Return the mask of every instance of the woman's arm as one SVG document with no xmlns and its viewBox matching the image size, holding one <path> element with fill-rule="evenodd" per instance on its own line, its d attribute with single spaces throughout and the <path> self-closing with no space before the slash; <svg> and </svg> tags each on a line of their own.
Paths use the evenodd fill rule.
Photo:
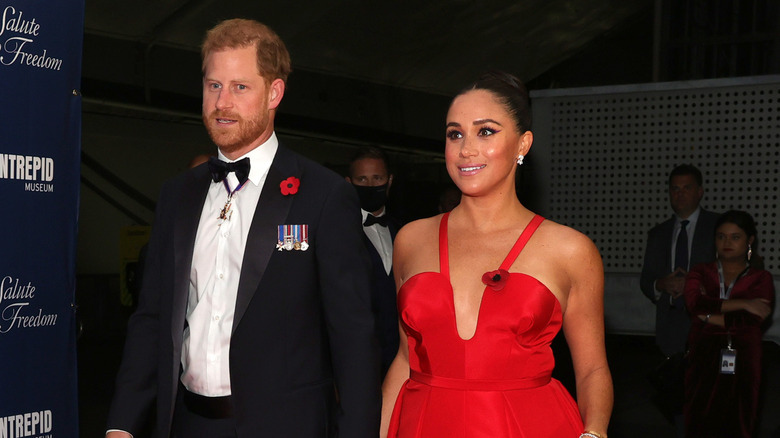
<svg viewBox="0 0 780 438">
<path fill-rule="evenodd" d="M 774 299 L 774 285 L 772 277 L 767 271 L 760 270 L 749 276 L 742 279 L 735 284 L 735 288 L 741 287 L 740 282 L 750 281 L 742 284 L 744 291 L 739 298 L 723 300 L 720 311 L 724 320 L 723 326 L 730 328 L 761 325 L 771 313 Z"/>
<path fill-rule="evenodd" d="M 703 314 L 696 315 L 704 322 L 722 327 L 733 327 L 760 324 L 771 314 L 774 296 L 774 285 L 771 275 L 763 270 L 749 286 L 749 298 L 741 298 L 725 300 L 719 300 L 720 304 L 719 308 L 707 316 Z M 734 312 L 745 311 L 738 313 Z"/>
<path fill-rule="evenodd" d="M 703 317 L 709 314 L 714 315 L 720 313 L 722 300 L 719 299 L 717 289 L 717 282 L 714 286 L 709 280 L 712 276 L 709 265 L 701 264 L 693 267 L 687 275 L 684 290 L 685 302 L 690 316 Z"/>
<path fill-rule="evenodd" d="M 712 324 L 721 327 L 726 327 L 726 314 L 738 311 L 743 310 L 755 316 L 748 319 L 761 323 L 771 312 L 770 301 L 762 298 L 755 298 L 753 299 L 744 299 L 724 300 L 721 307 L 721 313 L 716 314 L 696 315 L 700 320 L 708 324 Z M 733 327 L 735 322 L 738 325 L 744 325 L 744 318 L 739 318 L 735 317 L 730 319 Z"/>
<path fill-rule="evenodd" d="M 706 315 L 696 315 L 700 320 L 708 324 L 716 325 L 721 327 L 725 327 L 725 317 L 721 314 L 708 314 Z"/>
<path fill-rule="evenodd" d="M 405 332 L 401 329 L 399 323 L 400 335 L 400 341 L 399 350 L 386 375 L 382 387 L 382 395 L 383 395 L 380 434 L 381 438 L 387 437 L 390 420 L 396 400 L 403 384 L 409 377 L 409 369 L 408 344 Z"/>
<path fill-rule="evenodd" d="M 602 260 L 595 246 L 584 234 L 579 237 L 572 247 L 565 262 L 571 285 L 568 295 L 563 323 L 563 328 L 572 356 L 576 380 L 577 400 L 585 429 L 606 436 L 607 429 L 613 405 L 613 392 L 612 381 L 606 358 L 604 324 L 603 291 L 604 280 Z"/>
<path fill-rule="evenodd" d="M 771 311 L 769 299 L 759 298 L 753 298 L 751 299 L 741 299 L 725 300 L 721 307 L 721 312 L 725 314 L 726 313 L 743 310 L 758 317 L 762 321 L 768 316 Z"/>
<path fill-rule="evenodd" d="M 389 425 L 395 403 L 402 386 L 409 377 L 409 360 L 407 336 L 400 323 L 400 314 L 399 316 L 399 326 L 400 338 L 399 349 L 385 377 L 382 387 L 382 404 L 380 438 L 387 438 Z M 403 227 L 398 233 L 394 241 L 393 262 L 393 268 L 397 292 L 409 276 L 409 266 L 413 264 L 410 259 L 416 254 L 414 243 L 422 228 L 424 230 L 423 221 L 415 221 Z"/>
</svg>

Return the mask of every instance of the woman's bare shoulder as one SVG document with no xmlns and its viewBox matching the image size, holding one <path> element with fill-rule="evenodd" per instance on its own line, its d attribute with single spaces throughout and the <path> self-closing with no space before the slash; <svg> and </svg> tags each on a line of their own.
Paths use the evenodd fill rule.
<svg viewBox="0 0 780 438">
<path fill-rule="evenodd" d="M 598 255 L 598 251 L 595 245 L 589 237 L 583 233 L 571 227 L 546 219 L 542 224 L 538 231 L 542 238 L 542 244 L 546 247 L 550 247 L 555 249 L 560 253 L 573 257 L 594 256 Z"/>
<path fill-rule="evenodd" d="M 437 238 L 442 214 L 437 216 L 416 220 L 404 225 L 399 231 L 396 237 L 394 246 L 403 245 L 409 242 L 419 242 L 432 237 Z"/>
<path fill-rule="evenodd" d="M 603 264 L 601 256 L 596 246 L 588 236 L 573 228 L 550 221 L 545 221 L 539 230 L 543 238 L 540 258 L 549 261 L 555 275 L 550 281 L 558 286 L 566 304 L 565 308 L 568 309 L 571 296 L 577 291 L 576 295 L 593 298 L 603 294 Z"/>
<path fill-rule="evenodd" d="M 393 267 L 396 278 L 396 284 L 400 286 L 413 275 L 419 272 L 434 270 L 438 262 L 438 232 L 441 215 L 418 220 L 409 223 L 399 230 L 394 242 L 393 259 Z"/>
</svg>

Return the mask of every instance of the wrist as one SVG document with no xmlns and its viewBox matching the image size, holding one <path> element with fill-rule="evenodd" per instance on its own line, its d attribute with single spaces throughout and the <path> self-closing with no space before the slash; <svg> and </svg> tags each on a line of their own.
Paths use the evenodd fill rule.
<svg viewBox="0 0 780 438">
<path fill-rule="evenodd" d="M 600 434 L 592 431 L 586 430 L 578 437 L 581 438 L 607 438 L 607 434 Z"/>
</svg>

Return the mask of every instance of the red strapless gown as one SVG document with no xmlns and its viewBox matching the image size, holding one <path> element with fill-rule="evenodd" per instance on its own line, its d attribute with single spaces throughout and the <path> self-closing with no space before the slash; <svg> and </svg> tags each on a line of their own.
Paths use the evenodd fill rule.
<svg viewBox="0 0 780 438">
<path fill-rule="evenodd" d="M 457 332 L 452 289 L 449 277 L 447 237 L 448 215 L 444 214 L 440 227 L 440 272 L 423 272 L 412 277 L 401 286 L 398 296 L 399 312 L 409 345 L 410 379 L 404 383 L 395 405 L 389 431 L 389 437 L 497 438 L 501 437 L 546 438 L 576 438 L 584 430 L 577 404 L 559 381 L 551 378 L 554 360 L 550 344 L 561 326 L 562 316 L 559 302 L 549 289 L 533 277 L 519 273 L 511 273 L 505 287 L 499 291 L 486 287 L 483 293 L 476 331 L 471 339 L 463 340 Z M 544 218 L 536 216 L 526 228 L 500 267 L 507 271 Z"/>
</svg>

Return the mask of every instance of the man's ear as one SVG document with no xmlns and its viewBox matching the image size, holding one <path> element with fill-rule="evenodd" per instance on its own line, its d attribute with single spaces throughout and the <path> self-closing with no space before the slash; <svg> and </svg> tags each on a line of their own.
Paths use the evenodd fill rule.
<svg viewBox="0 0 780 438">
<path fill-rule="evenodd" d="M 269 92 L 269 101 L 268 105 L 269 109 L 276 109 L 281 102 L 285 91 L 285 84 L 283 80 L 278 78 L 271 82 Z"/>
<path fill-rule="evenodd" d="M 350 177 L 349 176 L 345 176 L 345 180 L 349 183 L 351 184 L 352 182 Z"/>
<path fill-rule="evenodd" d="M 388 178 L 388 192 L 390 188 L 391 187 L 393 179 L 393 175 L 391 173 Z"/>
</svg>

